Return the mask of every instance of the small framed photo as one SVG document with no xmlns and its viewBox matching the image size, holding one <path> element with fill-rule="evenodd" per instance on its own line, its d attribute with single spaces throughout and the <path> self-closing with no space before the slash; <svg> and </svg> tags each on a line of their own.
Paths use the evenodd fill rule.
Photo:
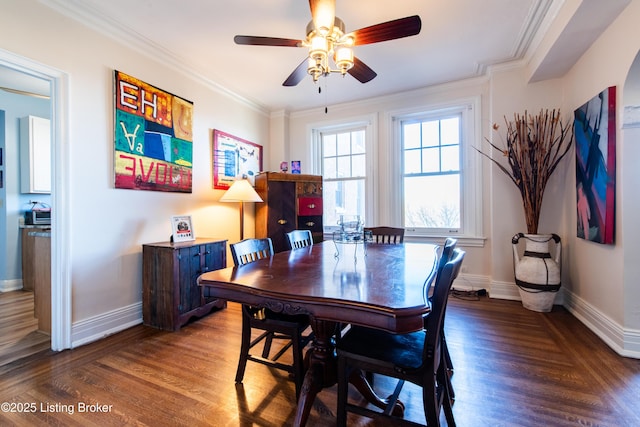
<svg viewBox="0 0 640 427">
<path fill-rule="evenodd" d="M 291 173 L 294 174 L 301 174 L 301 161 L 292 161 L 291 164 Z"/>
<path fill-rule="evenodd" d="M 172 232 L 172 236 L 173 242 L 180 242 L 191 241 L 195 240 L 195 234 L 193 230 L 192 221 L 191 216 L 171 216 Z"/>
</svg>

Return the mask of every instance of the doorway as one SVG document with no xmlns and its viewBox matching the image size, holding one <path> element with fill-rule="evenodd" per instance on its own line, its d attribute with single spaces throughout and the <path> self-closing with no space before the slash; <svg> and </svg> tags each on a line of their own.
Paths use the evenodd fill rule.
<svg viewBox="0 0 640 427">
<path fill-rule="evenodd" d="M 68 115 L 67 95 L 68 77 L 65 73 L 34 61 L 0 50 L 0 66 L 20 73 L 25 76 L 43 80 L 49 83 L 50 97 L 52 171 L 51 205 L 52 211 L 51 228 L 51 349 L 56 351 L 71 348 L 71 273 L 69 253 L 70 241 L 68 233 L 70 229 L 68 216 L 69 208 L 69 187 L 68 166 L 69 152 L 67 119 Z"/>
</svg>

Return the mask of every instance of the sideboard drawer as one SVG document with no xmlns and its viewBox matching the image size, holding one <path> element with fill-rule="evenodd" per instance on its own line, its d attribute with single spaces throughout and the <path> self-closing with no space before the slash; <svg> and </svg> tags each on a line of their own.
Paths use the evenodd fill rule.
<svg viewBox="0 0 640 427">
<path fill-rule="evenodd" d="M 298 216 L 306 216 L 323 215 L 323 199 L 318 197 L 298 197 Z"/>
<path fill-rule="evenodd" d="M 315 216 L 302 216 L 298 217 L 298 225 L 299 229 L 307 229 L 314 233 L 321 233 L 323 229 L 322 216 L 317 215 Z"/>
</svg>

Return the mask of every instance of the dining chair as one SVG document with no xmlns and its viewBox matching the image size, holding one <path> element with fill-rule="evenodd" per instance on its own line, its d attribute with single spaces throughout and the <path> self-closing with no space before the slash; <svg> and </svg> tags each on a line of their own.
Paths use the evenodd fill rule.
<svg viewBox="0 0 640 427">
<path fill-rule="evenodd" d="M 404 240 L 405 228 L 400 228 L 384 226 L 377 227 L 364 227 L 365 235 L 371 233 L 373 239 L 372 243 L 385 244 L 402 244 Z"/>
<path fill-rule="evenodd" d="M 296 398 L 299 397 L 304 376 L 304 365 L 303 350 L 307 343 L 313 339 L 313 333 L 305 334 L 305 330 L 309 327 L 309 318 L 305 315 L 289 315 L 242 304 L 242 328 L 241 351 L 235 379 L 236 383 L 242 383 L 247 362 L 251 361 L 282 370 L 287 372 L 293 377 L 296 391 Z M 265 258 L 270 257 L 274 254 L 273 245 L 270 237 L 261 239 L 246 239 L 234 244 L 230 244 L 231 253 L 235 266 L 241 266 Z M 293 364 L 287 364 L 280 362 L 280 357 L 291 347 L 293 354 Z M 275 354 L 270 355 L 273 340 L 283 340 L 284 344 Z M 251 349 L 263 341 L 262 355 L 251 354 Z M 252 341 L 252 334 L 254 330 L 263 331 Z"/>
<path fill-rule="evenodd" d="M 379 226 L 377 227 L 364 227 L 364 232 L 365 238 L 369 235 L 371 235 L 372 241 L 368 243 L 379 244 L 403 244 L 405 229 L 401 228 L 385 226 Z M 348 329 L 348 325 L 340 325 L 339 327 L 341 332 L 337 339 Z M 366 375 L 368 381 L 372 384 L 374 380 L 372 374 L 367 372 Z"/>
<path fill-rule="evenodd" d="M 439 426 L 440 413 L 443 408 L 448 426 L 455 426 L 445 371 L 442 361 L 442 325 L 451 287 L 460 270 L 465 254 L 461 249 L 455 249 L 450 259 L 445 265 L 435 286 L 431 301 L 431 310 L 425 317 L 425 328 L 419 331 L 405 334 L 396 334 L 366 327 L 354 326 L 339 341 L 337 349 L 338 365 L 338 395 L 337 426 L 346 426 L 347 412 L 351 412 L 371 418 L 391 418 L 394 424 L 423 425 L 402 418 L 393 413 L 397 400 L 406 380 L 423 388 L 423 404 L 426 422 L 429 427 Z M 350 374 L 356 370 L 370 372 L 399 380 L 383 412 L 350 403 L 348 399 L 348 383 Z"/>
<path fill-rule="evenodd" d="M 312 234 L 310 230 L 293 230 L 293 231 L 286 233 L 291 249 L 297 249 L 313 245 L 313 239 Z"/>
<path fill-rule="evenodd" d="M 446 379 L 449 390 L 449 394 L 452 401 L 455 397 L 455 392 L 452 385 L 451 380 L 454 370 L 449 350 L 447 345 L 444 327 L 444 318 L 442 324 L 442 353 L 445 373 L 447 373 Z M 457 239 L 451 238 L 447 238 L 444 243 L 442 252 L 439 259 L 437 269 L 435 284 L 438 281 L 446 264 L 449 262 L 456 247 L 457 243 Z M 425 294 L 430 305 L 433 297 L 431 293 L 432 289 L 425 287 Z"/>
</svg>

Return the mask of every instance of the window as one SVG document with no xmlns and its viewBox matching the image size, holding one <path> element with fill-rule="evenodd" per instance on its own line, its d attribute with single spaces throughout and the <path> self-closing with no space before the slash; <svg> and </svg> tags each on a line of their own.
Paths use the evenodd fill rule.
<svg viewBox="0 0 640 427">
<path fill-rule="evenodd" d="M 323 183 L 324 211 L 324 219 L 325 230 L 330 230 L 338 225 L 341 215 L 359 215 L 363 221 L 366 213 L 366 204 L 365 185 L 367 164 L 366 160 L 366 134 L 364 125 L 359 127 L 329 131 L 319 131 L 318 136 L 321 151 Z"/>
<path fill-rule="evenodd" d="M 395 218 L 406 229 L 409 236 L 441 237 L 453 235 L 459 237 L 480 238 L 482 231 L 482 207 L 481 203 L 482 167 L 480 156 L 473 152 L 475 138 L 479 98 L 444 107 L 393 115 L 394 139 L 392 150 L 399 154 L 399 161 L 392 168 L 391 186 L 398 189 L 398 196 L 391 202 L 396 208 Z"/>
<path fill-rule="evenodd" d="M 460 163 L 461 113 L 449 116 L 419 119 L 402 120 L 401 130 L 403 151 L 404 226 L 409 228 L 438 229 L 461 229 L 461 208 Z"/>
<path fill-rule="evenodd" d="M 484 246 L 482 234 L 482 159 L 474 150 L 479 132 L 480 96 L 463 99 L 437 106 L 384 113 L 385 123 L 378 127 L 378 114 L 364 116 L 356 122 L 309 125 L 312 142 L 312 172 L 323 175 L 324 231 L 329 234 L 337 229 L 341 215 L 359 215 L 367 226 L 384 225 L 406 228 L 406 237 L 417 241 L 441 241 L 442 237 L 454 236 L 465 246 Z"/>
</svg>

